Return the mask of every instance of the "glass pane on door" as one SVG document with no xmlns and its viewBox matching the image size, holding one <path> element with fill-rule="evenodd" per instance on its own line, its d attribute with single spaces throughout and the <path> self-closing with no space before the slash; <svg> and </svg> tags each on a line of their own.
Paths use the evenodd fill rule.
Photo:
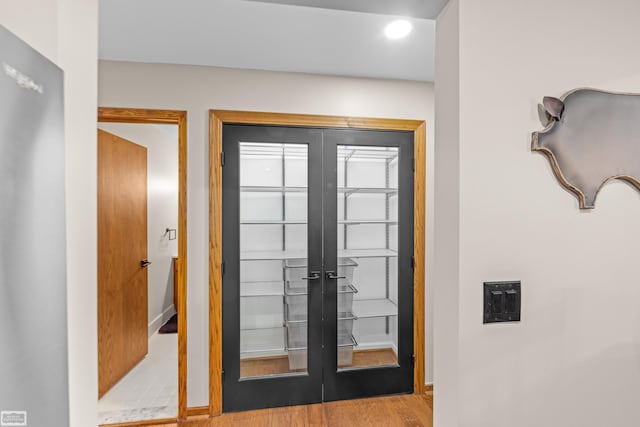
<svg viewBox="0 0 640 427">
<path fill-rule="evenodd" d="M 339 370 L 376 366 L 397 365 L 398 359 L 398 177 L 399 147 L 366 146 L 358 145 L 337 145 L 337 251 L 338 255 L 337 272 L 337 354 L 337 365 Z"/>
<path fill-rule="evenodd" d="M 305 373 L 307 369 L 308 308 L 307 303 L 308 241 L 307 237 L 308 217 L 308 146 L 304 144 L 286 144 L 239 142 L 240 162 L 240 377 L 254 377 L 293 373 Z"/>
</svg>

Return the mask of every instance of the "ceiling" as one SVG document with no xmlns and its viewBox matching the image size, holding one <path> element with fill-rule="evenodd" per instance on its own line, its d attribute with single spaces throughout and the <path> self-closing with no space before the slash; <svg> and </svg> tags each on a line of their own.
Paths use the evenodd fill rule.
<svg viewBox="0 0 640 427">
<path fill-rule="evenodd" d="M 447 0 L 171 0 L 100 0 L 100 44 L 99 55 L 101 59 L 141 62 L 198 65 L 347 76 L 425 81 L 434 81 L 435 21 L 422 16 L 434 16 Z M 412 22 L 413 29 L 409 36 L 400 40 L 388 40 L 384 35 L 385 26 L 400 15 Z M 385 13 L 392 10 L 396 11 L 395 17 Z M 397 9 L 390 9 L 392 3 Z"/>
</svg>

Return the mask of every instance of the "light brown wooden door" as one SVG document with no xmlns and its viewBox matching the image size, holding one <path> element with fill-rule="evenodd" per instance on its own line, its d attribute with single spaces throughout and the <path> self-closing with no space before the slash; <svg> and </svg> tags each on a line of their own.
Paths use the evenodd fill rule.
<svg viewBox="0 0 640 427">
<path fill-rule="evenodd" d="M 147 149 L 141 146 L 112 134 L 98 130 L 98 336 L 99 398 L 103 395 L 144 358 L 148 351 L 148 307 L 147 268 L 142 265 L 142 261 L 147 259 Z"/>
</svg>

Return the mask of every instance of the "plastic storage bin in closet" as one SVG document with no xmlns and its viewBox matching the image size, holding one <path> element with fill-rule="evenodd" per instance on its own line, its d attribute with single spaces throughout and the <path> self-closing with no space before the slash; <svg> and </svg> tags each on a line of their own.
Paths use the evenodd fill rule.
<svg viewBox="0 0 640 427">
<path fill-rule="evenodd" d="M 289 366 L 291 370 L 306 369 L 307 365 L 307 315 L 308 309 L 307 305 L 308 283 L 302 279 L 308 275 L 307 259 L 289 259 L 283 261 L 284 278 L 286 282 L 285 291 L 285 320 Z M 352 355 L 355 342 L 353 335 L 353 321 L 358 318 L 352 314 L 353 296 L 358 291 L 352 283 L 354 270 L 358 264 L 350 258 L 338 258 L 338 275 L 345 278 L 337 280 L 338 302 L 338 366 L 349 366 L 352 362 Z"/>
</svg>

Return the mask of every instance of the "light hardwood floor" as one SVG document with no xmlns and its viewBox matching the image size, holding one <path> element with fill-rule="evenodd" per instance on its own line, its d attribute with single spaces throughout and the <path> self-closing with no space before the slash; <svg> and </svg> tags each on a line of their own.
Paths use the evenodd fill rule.
<svg viewBox="0 0 640 427">
<path fill-rule="evenodd" d="M 406 426 L 419 427 L 432 427 L 433 412 L 433 396 L 431 391 L 421 395 L 402 395 L 324 403 L 318 404 L 268 409 L 226 414 L 214 418 L 196 417 L 180 424 L 180 426 L 197 427 L 291 427 L 402 427 Z M 149 427 L 178 427 L 178 424 L 164 424 Z"/>
</svg>

